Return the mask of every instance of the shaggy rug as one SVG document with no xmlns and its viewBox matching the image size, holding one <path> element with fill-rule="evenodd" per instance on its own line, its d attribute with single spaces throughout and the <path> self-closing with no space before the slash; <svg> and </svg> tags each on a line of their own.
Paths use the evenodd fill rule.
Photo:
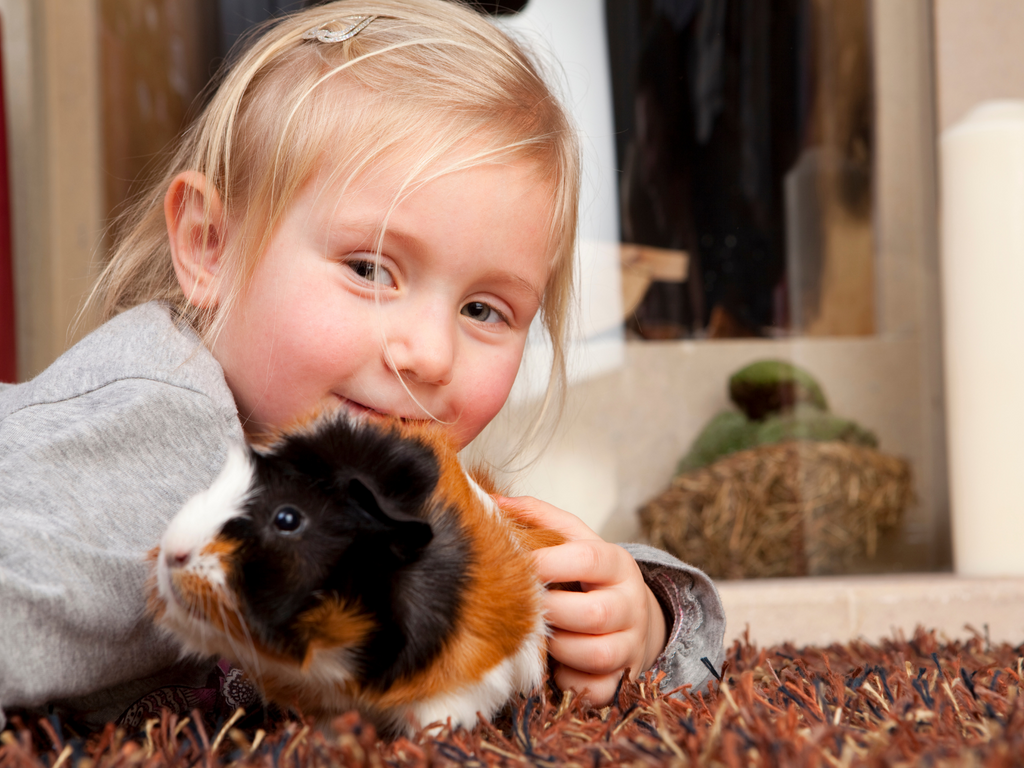
<svg viewBox="0 0 1024 768">
<path fill-rule="evenodd" d="M 651 679 L 621 684 L 614 706 L 590 709 L 573 696 L 549 689 L 517 702 L 493 724 L 481 723 L 471 731 L 442 731 L 384 744 L 355 714 L 338 718 L 330 735 L 292 718 L 246 725 L 240 713 L 218 724 L 165 712 L 133 735 L 111 726 L 87 737 L 72 735 L 54 720 L 16 721 L 0 737 L 0 768 L 217 768 L 223 766 L 282 768 L 326 768 L 336 766 L 645 766 L 668 765 L 765 766 L 1024 765 L 1024 697 L 1021 692 L 1024 646 L 991 643 L 978 631 L 967 641 L 950 640 L 920 629 L 909 639 L 900 635 L 874 645 L 856 640 L 843 645 L 798 648 L 788 645 L 759 648 L 749 639 L 733 643 L 721 678 L 703 695 L 683 690 L 670 697 L 660 695 Z"/>
</svg>

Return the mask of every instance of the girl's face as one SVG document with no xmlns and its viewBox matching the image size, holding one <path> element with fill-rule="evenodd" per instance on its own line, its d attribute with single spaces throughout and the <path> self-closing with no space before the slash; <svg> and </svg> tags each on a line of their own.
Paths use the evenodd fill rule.
<svg viewBox="0 0 1024 768">
<path fill-rule="evenodd" d="M 374 246 L 396 191 L 396 183 L 378 182 L 371 186 L 351 186 L 344 195 L 314 179 L 302 190 L 276 230 L 251 279 L 230 310 L 211 351 L 221 364 L 246 428 L 253 432 L 281 427 L 319 407 L 342 407 L 356 414 L 387 414 L 414 420 L 433 419 L 448 425 L 461 448 L 476 436 L 504 404 L 519 367 L 530 323 L 538 310 L 550 268 L 547 245 L 550 193 L 529 164 L 481 166 L 444 175 L 423 185 L 402 200 L 387 219 L 377 283 L 374 279 Z M 402 378 L 388 365 L 387 354 Z"/>
</svg>

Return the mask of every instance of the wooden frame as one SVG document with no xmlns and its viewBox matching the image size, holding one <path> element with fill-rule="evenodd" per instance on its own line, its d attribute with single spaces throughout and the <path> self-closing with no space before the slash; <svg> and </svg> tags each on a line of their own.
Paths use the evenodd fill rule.
<svg viewBox="0 0 1024 768">
<path fill-rule="evenodd" d="M 98 59 L 95 3 L 91 0 L 0 0 L 0 17 L 3 21 L 3 61 L 10 167 L 18 378 L 24 381 L 41 371 L 81 333 L 70 332 L 93 276 L 93 257 L 101 238 L 102 206 Z M 86 318 L 77 328 L 86 329 L 90 324 Z"/>
</svg>

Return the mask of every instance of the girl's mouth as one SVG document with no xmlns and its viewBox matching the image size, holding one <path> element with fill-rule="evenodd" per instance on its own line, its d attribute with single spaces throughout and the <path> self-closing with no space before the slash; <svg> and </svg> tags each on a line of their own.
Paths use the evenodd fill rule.
<svg viewBox="0 0 1024 768">
<path fill-rule="evenodd" d="M 353 415 L 379 419 L 396 419 L 401 421 L 405 421 L 405 419 L 376 409 L 358 402 L 352 400 L 341 395 L 336 395 L 346 410 Z"/>
<path fill-rule="evenodd" d="M 371 414 L 382 417 L 386 417 L 386 414 L 340 395 L 335 395 L 346 409 L 352 413 L 357 414 Z"/>
<path fill-rule="evenodd" d="M 427 423 L 429 419 L 406 417 L 384 412 L 350 399 L 344 396 L 335 394 L 336 396 L 346 410 L 353 415 L 385 420 L 396 420 L 405 423 Z"/>
</svg>

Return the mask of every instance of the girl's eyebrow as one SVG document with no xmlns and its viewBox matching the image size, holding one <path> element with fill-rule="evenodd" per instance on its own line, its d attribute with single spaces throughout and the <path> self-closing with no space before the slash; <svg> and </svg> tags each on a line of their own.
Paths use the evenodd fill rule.
<svg viewBox="0 0 1024 768">
<path fill-rule="evenodd" d="M 539 288 L 523 277 L 515 273 L 503 271 L 495 275 L 494 279 L 499 282 L 510 282 L 512 290 L 518 293 L 526 293 L 539 304 L 542 300 L 543 296 L 543 287 Z"/>
<path fill-rule="evenodd" d="M 385 239 L 397 240 L 404 247 L 420 246 L 424 240 L 413 233 L 407 233 L 395 226 L 382 227 L 380 219 L 376 217 L 354 217 L 335 214 L 328 226 L 333 231 L 344 233 L 348 236 L 355 235 L 362 235 L 365 242 L 375 244 L 383 228 Z"/>
</svg>

